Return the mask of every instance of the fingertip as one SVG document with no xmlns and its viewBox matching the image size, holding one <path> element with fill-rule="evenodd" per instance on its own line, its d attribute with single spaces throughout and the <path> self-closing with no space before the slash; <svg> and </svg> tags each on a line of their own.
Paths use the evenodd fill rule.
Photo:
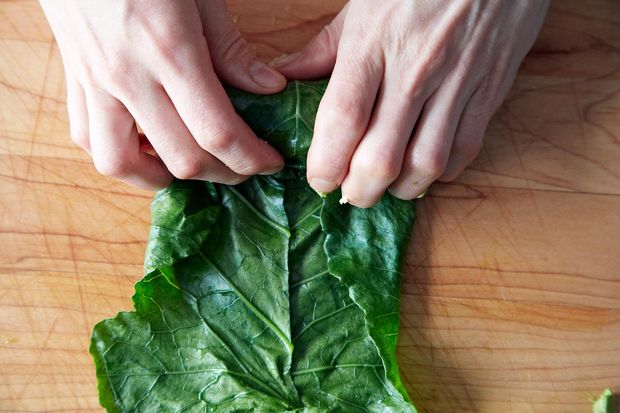
<svg viewBox="0 0 620 413">
<path fill-rule="evenodd" d="M 248 70 L 249 76 L 257 86 L 268 91 L 276 92 L 282 90 L 285 86 L 286 88 L 287 80 L 285 76 L 272 67 L 258 60 L 251 64 Z"/>
<path fill-rule="evenodd" d="M 365 209 L 370 208 L 377 204 L 380 198 L 374 198 L 370 199 L 364 198 L 357 198 L 347 195 L 346 196 L 343 190 L 343 194 L 339 202 L 342 205 L 349 204 L 359 208 Z"/>
<path fill-rule="evenodd" d="M 268 156 L 264 159 L 267 159 L 267 162 L 263 163 L 267 166 L 264 167 L 265 174 L 270 174 L 278 172 L 282 170 L 285 166 L 285 161 L 283 157 L 278 150 L 277 150 L 271 145 L 266 141 L 257 137 L 259 144 L 264 148 Z"/>
<path fill-rule="evenodd" d="M 412 200 L 421 198 L 425 196 L 428 191 L 429 185 L 433 182 L 423 181 L 425 182 L 415 181 L 414 182 L 403 180 L 394 184 L 387 189 L 387 192 L 393 196 L 399 199 L 406 200 Z"/>
<path fill-rule="evenodd" d="M 239 148 L 246 156 L 242 159 L 237 159 L 233 164 L 227 164 L 232 170 L 242 175 L 271 175 L 281 171 L 285 166 L 285 162 L 281 154 L 272 146 L 267 142 L 259 138 L 244 124 L 244 127 L 248 129 L 248 134 Z"/>
<path fill-rule="evenodd" d="M 375 205 L 381 198 L 385 191 L 385 186 L 381 189 L 377 188 L 366 188 L 360 187 L 358 180 L 348 175 L 342 183 L 341 188 L 342 196 L 341 201 L 348 203 L 359 208 L 369 208 Z"/>
<path fill-rule="evenodd" d="M 269 64 L 289 79 L 313 79 L 328 76 L 333 69 L 333 62 L 324 63 L 319 61 L 325 57 L 310 54 L 309 56 L 306 50 L 296 52 L 280 56 L 275 59 Z"/>
<path fill-rule="evenodd" d="M 312 189 L 319 193 L 327 194 L 332 192 L 340 186 L 346 174 L 346 163 L 349 159 L 325 156 L 330 150 L 329 146 L 326 151 L 324 146 L 320 147 L 317 146 L 318 141 L 314 141 L 310 148 L 307 159 L 307 167 L 306 176 L 308 183 Z"/>
<path fill-rule="evenodd" d="M 337 182 L 327 179 L 316 177 L 308 177 L 308 182 L 312 189 L 319 193 L 323 193 L 327 194 L 335 190 L 338 186 Z"/>
<path fill-rule="evenodd" d="M 269 169 L 265 171 L 259 172 L 259 175 L 272 175 L 279 172 L 284 168 L 284 164 L 280 164 L 279 166 Z"/>
<path fill-rule="evenodd" d="M 270 64 L 277 69 L 284 69 L 288 66 L 292 64 L 301 56 L 302 52 L 294 52 L 296 53 L 286 54 L 282 55 L 272 60 Z"/>
<path fill-rule="evenodd" d="M 437 180 L 441 182 L 451 182 L 456 180 L 466 168 L 466 164 L 464 165 L 449 165 L 446 170 Z"/>
<path fill-rule="evenodd" d="M 311 79 L 319 79 L 330 75 L 333 70 L 335 62 L 335 55 L 329 55 L 324 52 L 315 53 L 305 50 L 287 55 L 281 56 L 273 60 L 270 64 L 273 67 L 280 73 L 288 79 L 298 79 L 302 80 Z"/>
</svg>

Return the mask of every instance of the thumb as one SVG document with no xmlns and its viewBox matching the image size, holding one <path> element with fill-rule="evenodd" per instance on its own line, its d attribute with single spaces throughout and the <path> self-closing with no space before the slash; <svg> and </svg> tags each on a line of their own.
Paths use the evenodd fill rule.
<svg viewBox="0 0 620 413">
<path fill-rule="evenodd" d="M 288 55 L 281 56 L 273 61 L 272 65 L 288 78 L 297 79 L 314 79 L 328 76 L 332 71 L 335 65 L 338 46 L 340 39 L 348 6 L 348 2 L 337 16 L 326 26 L 320 31 L 318 35 L 307 44 L 301 51 Z"/>
<path fill-rule="evenodd" d="M 232 21 L 226 7 L 225 0 L 202 0 L 198 2 L 198 7 L 214 70 L 220 79 L 227 84 L 254 93 L 274 93 L 286 87 L 286 78 L 276 70 L 258 59 Z"/>
</svg>

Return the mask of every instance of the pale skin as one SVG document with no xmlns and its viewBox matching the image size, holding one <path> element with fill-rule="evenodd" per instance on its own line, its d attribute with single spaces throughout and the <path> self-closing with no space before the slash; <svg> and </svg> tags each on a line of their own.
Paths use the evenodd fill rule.
<svg viewBox="0 0 620 413">
<path fill-rule="evenodd" d="M 158 0 L 117 0 L 99 3 L 93 0 L 40 0 L 59 44 L 67 76 L 68 108 L 73 140 L 90 154 L 98 171 L 139 187 L 153 189 L 164 187 L 173 177 L 236 184 L 255 174 L 271 174 L 283 168 L 282 156 L 255 135 L 235 113 L 224 92 L 221 81 L 253 93 L 270 94 L 285 88 L 286 80 L 331 77 L 316 118 L 314 136 L 308 156 L 307 178 L 311 187 L 320 192 L 331 192 L 341 187 L 343 199 L 358 207 L 372 207 L 386 191 L 402 199 L 415 199 L 436 180 L 453 181 L 478 154 L 489 120 L 506 96 L 520 64 L 540 31 L 549 0 L 391 0 L 350 0 L 338 16 L 298 53 L 276 59 L 270 67 L 258 61 L 230 20 L 223 0 L 180 1 Z M 145 151 L 136 127 L 137 121 L 157 155 Z"/>
</svg>

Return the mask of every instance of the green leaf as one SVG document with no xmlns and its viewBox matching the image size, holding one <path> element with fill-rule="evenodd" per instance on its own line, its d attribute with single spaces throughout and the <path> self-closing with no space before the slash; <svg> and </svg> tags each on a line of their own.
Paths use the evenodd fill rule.
<svg viewBox="0 0 620 413">
<path fill-rule="evenodd" d="M 399 288 L 400 278 L 395 271 L 383 265 L 399 264 L 388 258 L 383 263 L 378 255 L 385 249 L 400 250 L 400 245 L 408 236 L 387 235 L 380 226 L 391 211 L 382 204 L 368 210 L 340 206 L 336 195 L 324 200 L 317 196 L 302 179 L 287 184 L 285 201 L 292 231 L 290 256 L 291 288 L 290 292 L 293 341 L 296 350 L 293 355 L 293 376 L 304 405 L 320 407 L 326 411 L 367 412 L 413 412 L 398 376 L 394 354 L 395 348 L 385 347 L 397 341 L 395 335 L 386 340 L 381 336 L 374 337 L 370 325 L 380 319 L 393 325 L 385 329 L 396 335 L 398 320 L 398 299 L 393 299 Z M 371 285 L 384 275 L 392 275 L 380 293 L 389 303 L 380 297 L 370 302 L 386 304 L 375 309 L 367 307 L 367 302 L 356 297 L 357 285 Z M 341 255 L 351 247 L 375 256 L 366 258 L 373 266 L 363 267 Z M 368 248 L 362 245 L 372 233 L 378 236 L 373 242 L 382 243 L 381 249 Z M 353 210 L 376 216 L 377 222 L 368 221 L 360 227 L 359 216 Z M 389 203 L 395 202 L 411 212 L 411 204 L 390 197 Z M 386 369 L 394 365 L 396 377 L 386 377 Z M 357 282 L 350 278 L 353 289 L 341 280 L 346 277 L 356 278 Z M 410 218 L 405 220 L 404 225 L 411 224 L 413 215 L 409 213 Z M 334 223 L 334 213 L 341 219 Z M 391 232 L 393 223 L 386 230 Z M 372 295 L 378 291 L 367 291 Z"/>
<path fill-rule="evenodd" d="M 259 137 L 266 140 L 280 152 L 284 158 L 288 167 L 298 169 L 305 168 L 307 155 L 313 132 L 315 116 L 321 98 L 327 86 L 327 80 L 313 82 L 290 82 L 284 91 L 275 95 L 263 96 L 255 95 L 231 88 L 227 91 L 237 111 L 248 125 L 254 130 Z"/>
<path fill-rule="evenodd" d="M 367 210 L 339 205 L 337 193 L 321 199 L 306 183 L 303 169 L 311 137 L 314 117 L 325 86 L 325 82 L 311 83 L 292 82 L 282 94 L 260 97 L 234 90 L 229 91 L 236 109 L 258 134 L 273 143 L 285 156 L 288 168 L 274 177 L 257 176 L 235 187 L 196 181 L 178 181 L 156 195 L 152 205 L 152 224 L 145 262 L 146 275 L 137 285 L 133 299 L 135 310 L 101 322 L 94 328 L 91 346 L 99 381 L 100 402 L 110 412 L 415 412 L 400 380 L 394 352 L 398 329 L 399 268 L 414 217 L 413 204 L 387 196 L 376 206 Z"/>
<path fill-rule="evenodd" d="M 616 411 L 614 397 L 613 393 L 610 388 L 606 388 L 601 394 L 593 403 L 593 413 L 615 413 Z"/>
<path fill-rule="evenodd" d="M 152 215 L 152 220 L 149 239 L 145 256 L 145 272 L 148 273 L 164 265 L 170 265 L 198 250 L 206 238 L 212 226 L 217 220 L 221 211 L 214 185 L 207 183 L 198 187 L 189 182 L 178 182 L 167 190 L 159 192 L 153 200 L 151 209 Z"/>
<path fill-rule="evenodd" d="M 401 381 L 395 356 L 398 332 L 400 287 L 401 279 L 400 264 L 403 260 L 415 216 L 412 202 L 399 200 L 389 195 L 384 196 L 375 207 L 368 209 L 359 209 L 347 204 L 339 205 L 340 194 L 329 195 L 321 214 L 323 230 L 327 235 L 325 245 L 330 273 L 337 277 L 348 289 L 352 299 L 364 313 L 366 327 L 382 358 L 387 377 L 406 398 L 406 391 Z"/>
</svg>

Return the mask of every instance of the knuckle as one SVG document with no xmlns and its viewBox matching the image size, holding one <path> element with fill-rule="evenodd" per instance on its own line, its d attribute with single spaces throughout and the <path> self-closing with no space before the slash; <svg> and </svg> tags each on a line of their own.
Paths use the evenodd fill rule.
<svg viewBox="0 0 620 413">
<path fill-rule="evenodd" d="M 379 154 L 366 156 L 360 158 L 355 165 L 355 169 L 362 175 L 371 179 L 386 183 L 390 183 L 396 180 L 400 174 L 400 166 L 392 157 L 382 156 Z"/>
<path fill-rule="evenodd" d="M 82 148 L 88 148 L 90 145 L 89 137 L 87 132 L 83 130 L 72 127 L 70 133 L 71 140 L 77 145 L 81 147 Z"/>
<path fill-rule="evenodd" d="M 365 128 L 367 123 L 366 114 L 361 105 L 356 99 L 352 98 L 342 97 L 332 102 L 328 102 L 326 106 L 328 109 L 322 112 L 322 121 L 331 127 L 332 125 L 351 130 L 360 131 Z"/>
<path fill-rule="evenodd" d="M 442 34 L 434 35 L 431 34 L 427 42 L 423 43 L 413 50 L 408 49 L 410 39 L 407 37 L 402 38 L 400 44 L 403 52 L 409 53 L 408 57 L 415 54 L 418 58 L 419 67 L 427 72 L 431 72 L 445 65 L 449 57 L 449 53 L 450 49 L 446 43 L 442 38 Z"/>
<path fill-rule="evenodd" d="M 111 83 L 118 85 L 126 85 L 127 83 L 128 76 L 131 72 L 132 66 L 128 60 L 124 58 L 118 58 L 112 63 L 108 66 L 108 77 Z"/>
<path fill-rule="evenodd" d="M 445 168 L 446 162 L 445 156 L 437 153 L 428 153 L 418 159 L 414 164 L 414 168 L 423 176 L 428 177 L 433 180 L 440 176 L 443 172 Z"/>
<path fill-rule="evenodd" d="M 204 148 L 210 152 L 216 154 L 221 154 L 225 155 L 232 152 L 236 146 L 235 138 L 233 133 L 225 129 L 212 127 L 210 128 L 204 128 L 208 131 L 206 134 L 206 138 L 204 142 Z"/>
<path fill-rule="evenodd" d="M 473 159 L 477 156 L 480 151 L 482 144 L 482 137 L 475 135 L 462 135 L 456 138 L 458 139 L 454 149 L 461 158 L 468 159 Z"/>
<path fill-rule="evenodd" d="M 461 171 L 459 170 L 454 169 L 454 170 L 447 171 L 441 175 L 438 179 L 439 181 L 444 182 L 451 182 L 455 180 L 459 176 Z"/>
<path fill-rule="evenodd" d="M 326 150 L 318 153 L 319 157 L 308 157 L 308 174 L 311 176 L 328 180 L 332 180 L 339 181 L 343 178 L 348 166 L 348 159 L 335 151 L 328 154 Z"/>
<path fill-rule="evenodd" d="M 321 30 L 317 36 L 317 44 L 325 50 L 330 51 L 336 51 L 338 47 L 340 30 L 337 26 L 332 23 L 326 26 Z"/>
<path fill-rule="evenodd" d="M 186 31 L 180 27 L 166 22 L 158 25 L 157 28 L 153 28 L 150 32 L 155 46 L 164 51 L 173 51 L 178 46 L 187 40 Z"/>
<path fill-rule="evenodd" d="M 98 66 L 105 70 L 94 72 L 92 70 L 89 76 L 91 83 L 105 85 L 113 90 L 119 91 L 124 90 L 131 89 L 133 82 L 131 78 L 134 68 L 130 60 L 125 57 L 119 56 L 112 56 L 104 62 L 106 63 Z"/>
<path fill-rule="evenodd" d="M 398 165 L 394 162 L 387 162 L 383 161 L 385 162 L 378 163 L 375 172 L 375 176 L 382 181 L 387 182 L 392 182 L 397 179 L 400 173 L 400 169 Z"/>
<path fill-rule="evenodd" d="M 166 55 L 174 55 L 174 52 L 177 47 L 184 44 L 187 40 L 187 27 L 171 24 L 169 20 L 169 16 L 161 17 L 141 15 L 136 17 L 136 25 L 142 29 L 141 34 L 148 40 L 148 44 L 155 49 L 156 52 Z"/>
<path fill-rule="evenodd" d="M 201 174 L 202 170 L 202 164 L 199 160 L 195 159 L 187 158 L 181 158 L 167 166 L 171 174 L 178 179 L 184 180 L 196 178 Z"/>
<path fill-rule="evenodd" d="M 78 62 L 75 69 L 77 77 L 80 82 L 83 86 L 86 85 L 91 86 L 97 84 L 96 77 L 96 73 L 94 68 L 89 65 L 82 62 Z"/>
<path fill-rule="evenodd" d="M 158 33 L 148 33 L 151 54 L 155 63 L 160 66 L 154 69 L 163 75 L 180 77 L 187 76 L 187 69 L 188 65 L 202 63 L 199 57 L 198 49 L 202 46 L 206 47 L 206 41 L 203 37 L 195 38 L 187 38 L 186 34 L 177 29 L 169 28 L 164 28 Z"/>
<path fill-rule="evenodd" d="M 94 155 L 93 160 L 96 169 L 101 175 L 117 178 L 122 178 L 132 173 L 133 169 L 133 162 L 127 158 L 122 156 L 114 156 L 110 153 L 105 155 Z"/>
<path fill-rule="evenodd" d="M 245 40 L 237 30 L 230 28 L 219 33 L 214 40 L 211 47 L 213 56 L 214 56 L 212 60 L 221 64 L 236 62 L 244 60 L 248 60 L 251 56 L 250 50 Z"/>
</svg>

